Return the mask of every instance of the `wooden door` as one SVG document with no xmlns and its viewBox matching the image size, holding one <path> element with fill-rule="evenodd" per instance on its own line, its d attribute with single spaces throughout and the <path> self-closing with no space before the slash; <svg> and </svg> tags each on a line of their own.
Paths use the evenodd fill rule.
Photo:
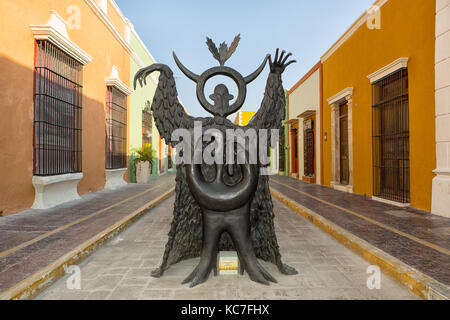
<svg viewBox="0 0 450 320">
<path fill-rule="evenodd" d="M 309 177 L 315 177 L 315 151 L 314 142 L 315 136 L 314 123 L 314 119 L 309 119 L 304 121 L 304 176 Z"/>
<path fill-rule="evenodd" d="M 298 173 L 298 124 L 296 123 L 291 126 L 290 134 L 291 138 L 291 157 L 292 161 L 291 166 L 291 173 L 296 174 Z"/>
<path fill-rule="evenodd" d="M 345 104 L 340 105 L 339 110 L 340 114 L 339 115 L 339 129 L 340 137 L 339 141 L 340 149 L 340 184 L 345 185 L 349 185 L 349 156 L 348 133 L 348 107 L 347 103 L 343 103 Z"/>
</svg>

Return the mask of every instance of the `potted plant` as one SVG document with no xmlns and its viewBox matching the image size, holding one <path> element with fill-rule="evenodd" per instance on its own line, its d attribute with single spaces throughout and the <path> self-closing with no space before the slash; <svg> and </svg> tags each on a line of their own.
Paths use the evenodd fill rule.
<svg viewBox="0 0 450 320">
<path fill-rule="evenodd" d="M 153 159 L 155 151 L 151 147 L 151 143 L 146 143 L 140 148 L 136 148 L 132 150 L 136 155 L 133 161 L 135 168 L 136 180 L 138 184 L 145 184 L 149 183 L 150 176 L 153 163 Z"/>
</svg>

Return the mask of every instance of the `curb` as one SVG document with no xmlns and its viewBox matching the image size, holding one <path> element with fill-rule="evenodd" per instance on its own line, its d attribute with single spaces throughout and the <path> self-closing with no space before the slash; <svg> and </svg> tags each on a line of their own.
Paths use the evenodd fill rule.
<svg viewBox="0 0 450 320">
<path fill-rule="evenodd" d="M 175 187 L 172 187 L 171 189 L 157 198 L 149 202 L 114 224 L 77 247 L 58 259 L 4 292 L 0 293 L 0 300 L 7 300 L 30 299 L 35 297 L 46 288 L 65 275 L 67 266 L 73 265 L 81 262 L 99 249 L 109 241 L 127 228 L 151 209 L 174 194 Z"/>
<path fill-rule="evenodd" d="M 379 266 L 382 271 L 399 282 L 414 294 L 428 300 L 449 300 L 450 296 L 450 288 L 445 285 L 415 269 L 396 258 L 377 248 L 363 239 L 359 238 L 318 214 L 287 197 L 270 186 L 270 191 L 273 197 L 277 199 L 299 214 L 301 216 L 327 233 L 351 250 L 372 264 Z"/>
</svg>

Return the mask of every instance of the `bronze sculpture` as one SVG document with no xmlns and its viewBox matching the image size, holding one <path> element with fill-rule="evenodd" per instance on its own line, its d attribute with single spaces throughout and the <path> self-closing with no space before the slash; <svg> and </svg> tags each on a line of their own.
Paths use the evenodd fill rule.
<svg viewBox="0 0 450 320">
<path fill-rule="evenodd" d="M 177 167 L 176 190 L 173 218 L 161 266 L 152 272 L 152 276 L 160 277 L 170 265 L 186 259 L 200 256 L 200 263 L 183 283 L 191 282 L 191 287 L 206 281 L 215 264 L 218 250 L 236 250 L 241 263 L 253 281 L 265 284 L 277 281 L 258 263 L 257 258 L 276 264 L 280 272 L 288 275 L 298 273 L 295 269 L 282 263 L 273 222 L 274 216 L 268 177 L 259 173 L 261 165 L 247 162 L 242 164 L 228 163 L 224 160 L 210 165 L 203 163 L 183 163 Z M 245 78 L 234 69 L 223 65 L 235 50 L 240 39 L 238 34 L 230 48 L 223 42 L 218 50 L 211 39 L 207 38 L 207 44 L 215 59 L 219 61 L 220 65 L 206 70 L 203 74 L 198 75 L 184 67 L 173 52 L 175 62 L 183 73 L 197 84 L 197 97 L 202 106 L 215 117 L 211 118 L 194 118 L 186 114 L 178 99 L 173 73 L 168 66 L 161 64 L 154 64 L 137 72 L 134 81 L 135 88 L 138 80 L 142 87 L 147 76 L 156 71 L 160 72 L 158 85 L 151 108 L 161 137 L 168 143 L 175 144 L 172 134 L 178 128 L 193 130 L 195 121 L 200 121 L 202 128 L 219 130 L 224 133 L 228 129 L 258 130 L 267 129 L 281 129 L 281 122 L 284 118 L 285 96 L 281 76 L 286 67 L 295 61 L 287 61 L 291 54 L 280 53 L 277 48 L 274 60 L 268 54 L 258 69 Z M 234 124 L 225 117 L 240 109 L 246 98 L 246 85 L 256 79 L 265 66 L 269 59 L 270 71 L 263 100 L 260 108 L 248 126 L 241 127 Z M 205 97 L 204 88 L 206 81 L 217 75 L 223 75 L 232 78 L 238 87 L 238 96 L 231 106 L 230 102 L 233 98 L 224 84 L 217 85 L 210 97 L 215 102 L 212 106 Z M 203 148 L 203 140 L 193 141 L 194 147 L 198 144 Z"/>
</svg>

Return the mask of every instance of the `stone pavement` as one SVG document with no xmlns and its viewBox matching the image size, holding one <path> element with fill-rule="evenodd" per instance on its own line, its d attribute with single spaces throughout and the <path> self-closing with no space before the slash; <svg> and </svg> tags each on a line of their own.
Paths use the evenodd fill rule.
<svg viewBox="0 0 450 320">
<path fill-rule="evenodd" d="M 346 193 L 323 186 L 305 183 L 299 180 L 283 176 L 271 176 L 270 185 L 285 203 L 293 201 L 312 213 L 320 219 L 324 218 L 350 234 L 366 242 L 378 250 L 398 260 L 407 269 L 417 272 L 425 278 L 424 285 L 440 291 L 438 295 L 449 298 L 450 288 L 450 219 L 434 215 L 411 208 L 402 208 L 372 200 L 360 195 Z M 399 277 L 403 277 L 404 271 L 400 271 Z M 430 288 L 420 288 L 424 292 Z M 333 227 L 326 226 L 331 230 Z"/>
<path fill-rule="evenodd" d="M 284 262 L 296 268 L 300 274 L 293 276 L 284 276 L 279 273 L 274 265 L 262 262 L 264 266 L 273 274 L 279 283 L 266 286 L 251 282 L 247 276 L 222 276 L 214 277 L 212 272 L 208 281 L 192 289 L 180 283 L 197 265 L 198 259 L 186 260 L 171 267 L 162 278 L 150 278 L 150 271 L 160 265 L 171 221 L 174 196 L 152 209 L 136 223 L 84 261 L 79 265 L 81 272 L 81 290 L 69 290 L 67 286 L 68 274 L 39 295 L 36 299 L 200 299 L 419 299 L 395 281 L 381 273 L 381 289 L 368 290 L 366 283 L 368 263 L 315 226 L 275 199 L 275 225 Z"/>
<path fill-rule="evenodd" d="M 147 185 L 141 185 L 131 184 L 117 190 L 112 191 L 104 190 L 82 196 L 81 200 L 74 201 L 46 210 L 28 210 L 9 216 L 0 218 L 0 299 L 18 298 L 25 291 L 42 282 L 48 282 L 58 277 L 56 270 L 62 268 L 67 259 L 81 259 L 94 251 L 106 239 L 118 232 L 154 204 L 174 187 L 174 175 L 166 175 L 153 180 Z"/>
</svg>

